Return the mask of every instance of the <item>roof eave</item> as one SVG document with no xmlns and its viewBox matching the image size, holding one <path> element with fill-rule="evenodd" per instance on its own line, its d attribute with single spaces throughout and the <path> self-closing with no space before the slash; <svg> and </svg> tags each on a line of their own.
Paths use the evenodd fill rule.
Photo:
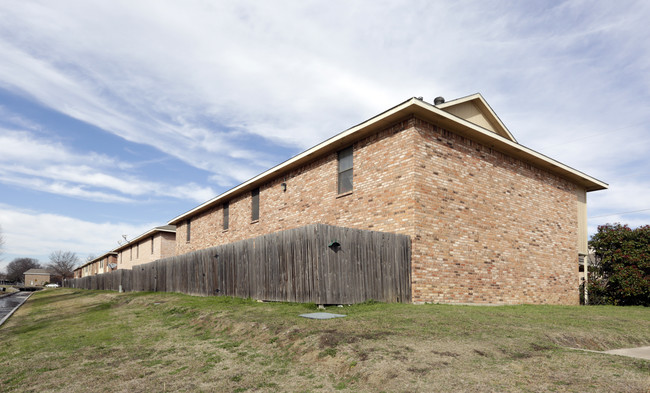
<svg viewBox="0 0 650 393">
<path fill-rule="evenodd" d="M 280 175 L 300 166 L 318 156 L 344 148 L 353 141 L 370 134 L 383 126 L 387 126 L 404 118 L 409 115 L 405 111 L 412 103 L 420 100 L 412 98 L 368 120 L 346 130 L 307 150 L 283 162 L 239 185 L 170 220 L 168 225 L 175 225 L 186 219 L 228 200 L 239 193 L 253 189 L 271 177 Z"/>
<path fill-rule="evenodd" d="M 514 142 L 518 142 L 514 136 L 509 130 L 496 113 L 480 93 L 476 93 L 474 94 L 445 102 L 441 104 L 434 106 L 440 109 L 445 109 L 451 106 L 454 106 L 466 102 L 472 101 L 478 105 L 480 111 L 485 112 L 497 123 L 498 128 L 500 128 L 502 132 L 506 134 L 506 139 L 510 139 Z"/>
<path fill-rule="evenodd" d="M 327 140 L 254 177 L 247 181 L 170 220 L 168 225 L 176 225 L 184 220 L 222 203 L 242 192 L 255 188 L 269 179 L 298 167 L 314 158 L 345 147 L 354 141 L 358 140 L 382 128 L 414 115 L 424 120 L 432 121 L 457 133 L 495 149 L 550 170 L 577 183 L 589 191 L 608 189 L 607 184 L 517 143 L 513 136 L 511 140 L 444 111 L 436 106 L 415 98 L 411 98 L 396 106 Z M 479 93 L 465 98 L 469 100 L 479 98 L 489 108 Z"/>
<path fill-rule="evenodd" d="M 418 102 L 422 109 L 417 113 L 425 120 L 430 119 L 440 125 L 468 138 L 481 143 L 488 147 L 492 148 L 515 157 L 539 167 L 546 168 L 559 175 L 573 181 L 583 187 L 588 191 L 594 191 L 608 188 L 608 184 L 601 181 L 520 144 L 492 132 L 463 119 L 457 117 L 437 108 L 431 104 Z M 423 107 L 428 106 L 432 108 Z"/>
<path fill-rule="evenodd" d="M 145 238 L 160 232 L 173 233 L 177 230 L 163 227 L 155 227 L 138 236 L 124 244 L 121 245 L 113 249 L 112 252 L 116 254 L 121 250 L 125 249 L 133 244 L 138 242 Z"/>
</svg>

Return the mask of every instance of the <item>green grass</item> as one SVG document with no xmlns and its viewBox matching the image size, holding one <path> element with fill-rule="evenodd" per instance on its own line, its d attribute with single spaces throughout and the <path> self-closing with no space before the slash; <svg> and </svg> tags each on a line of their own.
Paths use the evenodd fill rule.
<svg viewBox="0 0 650 393">
<path fill-rule="evenodd" d="M 57 289 L 36 293 L 0 330 L 0 392 L 60 391 L 65 392 L 211 392 L 215 391 L 296 392 L 343 391 L 357 392 L 476 391 L 646 392 L 650 390 L 650 361 L 579 351 L 570 348 L 598 350 L 650 345 L 650 309 L 641 307 L 501 306 L 496 307 L 384 304 L 373 302 L 327 310 L 348 315 L 334 320 L 309 320 L 297 316 L 317 309 L 309 304 L 259 303 L 251 300 L 222 297 L 199 297 L 160 293 L 126 293 Z"/>
</svg>

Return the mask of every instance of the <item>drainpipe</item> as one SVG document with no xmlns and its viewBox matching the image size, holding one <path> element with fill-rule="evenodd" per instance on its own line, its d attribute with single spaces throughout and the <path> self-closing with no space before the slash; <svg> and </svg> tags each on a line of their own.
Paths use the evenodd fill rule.
<svg viewBox="0 0 650 393">
<path fill-rule="evenodd" d="M 579 259 L 581 263 L 582 261 L 583 266 L 583 270 L 584 290 L 584 304 L 587 305 L 589 304 L 588 301 L 588 255 L 583 254 L 579 254 Z"/>
</svg>

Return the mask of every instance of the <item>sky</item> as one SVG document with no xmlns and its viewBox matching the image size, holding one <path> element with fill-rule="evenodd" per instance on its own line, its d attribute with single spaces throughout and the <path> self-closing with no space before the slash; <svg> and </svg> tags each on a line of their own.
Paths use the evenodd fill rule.
<svg viewBox="0 0 650 393">
<path fill-rule="evenodd" d="M 609 184 L 609 190 L 588 193 L 589 234 L 593 234 L 599 225 L 618 222 L 634 226 L 650 224 L 650 17 L 650 1 L 381 1 L 215 1 L 184 0 L 41 1 L 1 0 L 0 5 L 0 227 L 5 241 L 0 271 L 14 258 L 31 257 L 47 264 L 51 251 L 75 251 L 82 261 L 117 247 L 124 234 L 130 239 L 158 226 L 277 164 L 414 96 L 430 102 L 437 96 L 453 99 L 480 92 L 520 143 Z"/>
</svg>

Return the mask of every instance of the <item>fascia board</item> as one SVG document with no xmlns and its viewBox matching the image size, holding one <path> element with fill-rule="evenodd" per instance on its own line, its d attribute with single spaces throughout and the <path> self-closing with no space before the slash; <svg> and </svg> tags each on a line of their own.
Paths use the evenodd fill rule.
<svg viewBox="0 0 650 393">
<path fill-rule="evenodd" d="M 155 227 L 144 233 L 138 236 L 124 244 L 119 246 L 112 250 L 112 252 L 117 253 L 122 250 L 127 248 L 135 243 L 136 243 L 147 237 L 159 232 L 175 233 L 177 231 L 170 229 L 166 229 Z"/>
<path fill-rule="evenodd" d="M 86 266 L 101 260 L 102 259 L 108 256 L 117 254 L 117 252 L 111 251 L 109 251 L 94 259 L 82 265 L 78 268 L 76 269 L 80 269 Z"/>
<path fill-rule="evenodd" d="M 443 109 L 460 104 L 465 102 L 474 101 L 478 104 L 480 111 L 485 112 L 489 115 L 508 136 L 513 142 L 518 142 L 514 136 L 505 125 L 480 93 L 476 93 L 471 95 L 464 97 L 452 100 L 435 106 L 436 108 Z"/>
<path fill-rule="evenodd" d="M 368 120 L 340 133 L 313 147 L 287 160 L 239 185 L 170 220 L 168 225 L 174 225 L 207 209 L 220 203 L 228 200 L 241 192 L 251 189 L 264 182 L 264 180 L 288 171 L 304 163 L 309 161 L 313 158 L 344 147 L 352 141 L 361 138 L 384 125 L 388 124 L 404 116 L 403 112 L 412 102 L 420 100 L 412 98 Z"/>
<path fill-rule="evenodd" d="M 459 118 L 444 111 L 431 104 L 420 102 L 414 103 L 423 109 L 417 113 L 425 119 L 432 117 L 432 113 L 436 115 L 433 120 L 438 120 L 442 126 L 450 127 L 450 130 L 458 133 L 468 138 L 482 143 L 487 146 L 521 159 L 537 166 L 548 169 L 557 174 L 568 178 L 575 181 L 582 186 L 588 191 L 594 191 L 608 188 L 608 184 L 601 181 L 559 162 L 531 149 L 485 129 L 463 119 Z"/>
<path fill-rule="evenodd" d="M 269 179 L 279 175 L 303 164 L 316 157 L 341 148 L 374 132 L 382 127 L 388 126 L 412 115 L 416 115 L 425 120 L 429 119 L 434 120 L 453 131 L 491 147 L 547 169 L 569 178 L 584 186 L 587 191 L 599 190 L 608 188 L 607 184 L 563 164 L 515 142 L 492 132 L 454 115 L 448 113 L 436 106 L 415 98 L 411 98 L 396 106 L 325 141 L 301 153 L 233 188 L 174 218 L 169 221 L 167 225 L 174 225 L 201 212 L 228 200 L 242 192 L 252 189 Z M 470 100 L 478 98 L 489 108 L 479 93 L 465 98 L 462 100 Z M 458 103 L 459 100 L 449 101 Z"/>
</svg>

